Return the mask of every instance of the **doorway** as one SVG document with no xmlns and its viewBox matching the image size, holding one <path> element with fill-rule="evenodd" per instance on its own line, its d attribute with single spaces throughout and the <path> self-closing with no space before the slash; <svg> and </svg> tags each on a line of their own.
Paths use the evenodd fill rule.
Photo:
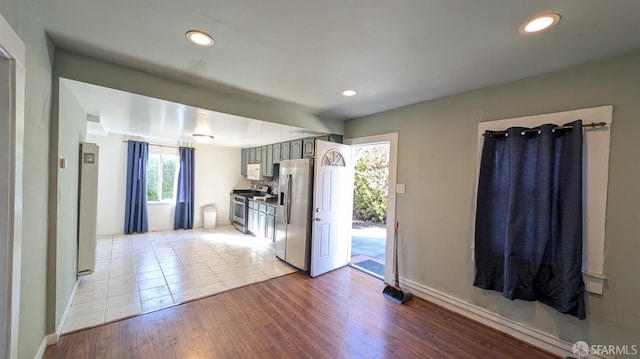
<svg viewBox="0 0 640 359">
<path fill-rule="evenodd" d="M 354 190 L 352 222 L 351 255 L 350 266 L 390 283 L 393 276 L 393 265 L 385 265 L 393 263 L 393 225 L 395 221 L 395 206 L 396 198 L 395 194 L 397 161 L 397 133 L 379 135 L 352 139 L 344 141 L 352 146 L 354 169 Z"/>
<path fill-rule="evenodd" d="M 386 257 L 386 232 L 389 166 L 389 142 L 384 143 L 366 144 L 352 146 L 354 166 L 354 181 L 353 204 L 351 266 L 383 280 Z"/>
</svg>

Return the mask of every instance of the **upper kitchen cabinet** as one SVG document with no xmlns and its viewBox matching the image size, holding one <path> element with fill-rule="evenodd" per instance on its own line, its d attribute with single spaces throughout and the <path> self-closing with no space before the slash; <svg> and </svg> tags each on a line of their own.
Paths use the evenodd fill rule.
<svg viewBox="0 0 640 359">
<path fill-rule="evenodd" d="M 306 138 L 302 139 L 302 158 L 315 158 L 315 140 L 322 140 L 331 142 L 342 143 L 343 141 L 343 135 L 328 134 L 330 135 L 323 135 L 315 137 Z"/>
<path fill-rule="evenodd" d="M 282 144 L 281 142 L 281 147 L 280 160 L 289 160 L 290 158 L 290 149 L 291 143 L 289 142 L 283 142 Z"/>
<path fill-rule="evenodd" d="M 249 159 L 249 149 L 241 149 L 241 171 L 240 171 L 242 176 L 246 176 L 247 174 L 247 166 Z"/>
<path fill-rule="evenodd" d="M 263 163 L 262 147 L 257 147 L 255 148 L 256 154 L 255 162 L 253 163 L 257 163 L 259 164 Z"/>
<path fill-rule="evenodd" d="M 248 149 L 248 151 L 249 155 L 248 156 L 248 163 L 253 164 L 257 163 L 256 158 L 256 150 L 255 148 L 252 148 Z"/>
<path fill-rule="evenodd" d="M 303 151 L 302 152 L 303 140 L 301 139 L 297 139 L 299 140 L 294 140 L 290 141 L 290 147 L 291 145 L 290 152 L 290 159 L 301 159 Z"/>
<path fill-rule="evenodd" d="M 268 145 L 266 146 L 262 146 L 262 175 L 266 177 L 273 177 L 273 145 Z"/>
<path fill-rule="evenodd" d="M 247 176 L 247 164 L 261 164 L 261 175 L 265 177 L 272 177 L 279 174 L 274 172 L 274 165 L 278 164 L 282 161 L 292 159 L 311 158 L 315 157 L 315 140 L 318 139 L 333 142 L 342 143 L 343 135 L 321 135 L 321 136 L 298 139 L 280 143 L 245 149 L 242 149 L 241 158 L 241 175 Z"/>
<path fill-rule="evenodd" d="M 273 160 L 273 164 L 279 164 L 281 159 L 281 148 L 282 144 L 280 143 L 278 143 L 273 145 L 273 154 L 272 158 Z"/>
<path fill-rule="evenodd" d="M 304 137 L 302 147 L 303 145 L 302 157 L 305 158 L 313 158 L 315 155 L 315 138 L 305 138 Z"/>
</svg>

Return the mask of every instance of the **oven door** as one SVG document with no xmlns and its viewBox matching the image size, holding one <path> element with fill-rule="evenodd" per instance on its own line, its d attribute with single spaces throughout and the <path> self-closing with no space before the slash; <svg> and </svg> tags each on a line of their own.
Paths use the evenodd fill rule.
<svg viewBox="0 0 640 359">
<path fill-rule="evenodd" d="M 239 198 L 234 196 L 231 201 L 232 207 L 232 211 L 231 211 L 234 224 L 238 224 L 244 226 L 246 223 L 246 199 L 242 197 L 243 198 Z"/>
</svg>

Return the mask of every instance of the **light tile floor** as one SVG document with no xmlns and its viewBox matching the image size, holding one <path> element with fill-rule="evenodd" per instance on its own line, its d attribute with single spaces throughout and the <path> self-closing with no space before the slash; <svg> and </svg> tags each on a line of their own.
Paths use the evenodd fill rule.
<svg viewBox="0 0 640 359">
<path fill-rule="evenodd" d="M 204 229 L 169 231 L 130 235 L 121 235 L 97 237 L 96 269 L 93 274 L 81 277 L 62 330 L 65 333 L 160 309 L 227 290 L 294 272 L 296 269 L 277 259 L 271 242 L 240 233 L 231 226 L 223 226 L 213 229 Z"/>
</svg>

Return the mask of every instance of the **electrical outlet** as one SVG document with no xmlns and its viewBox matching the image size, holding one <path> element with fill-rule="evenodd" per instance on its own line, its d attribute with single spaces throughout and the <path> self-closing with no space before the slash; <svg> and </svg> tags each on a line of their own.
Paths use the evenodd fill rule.
<svg viewBox="0 0 640 359">
<path fill-rule="evenodd" d="M 397 184 L 396 187 L 396 193 L 405 193 L 406 188 L 405 185 L 406 184 Z"/>
</svg>

